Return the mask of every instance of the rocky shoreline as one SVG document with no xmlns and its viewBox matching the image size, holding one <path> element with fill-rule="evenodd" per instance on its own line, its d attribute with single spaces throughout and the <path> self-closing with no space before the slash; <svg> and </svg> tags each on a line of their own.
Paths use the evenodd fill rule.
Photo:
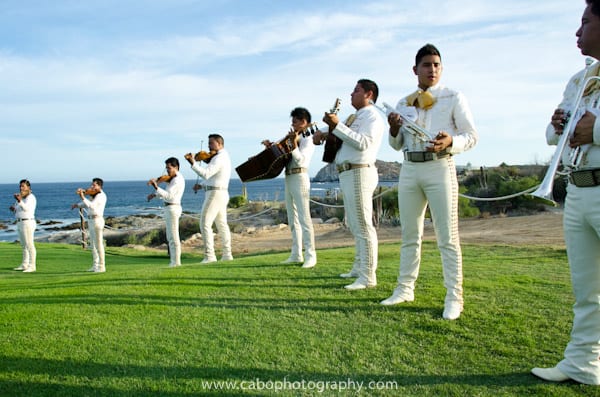
<svg viewBox="0 0 600 397">
<path fill-rule="evenodd" d="M 501 216 L 460 219 L 459 226 L 461 243 L 523 245 L 540 245 L 564 248 L 564 241 L 562 227 L 562 211 L 549 211 L 530 215 L 512 216 Z M 266 205 L 256 208 L 230 209 L 229 223 L 232 234 L 232 246 L 234 256 L 248 254 L 282 252 L 290 250 L 291 238 L 289 229 L 283 217 L 285 213 L 285 207 L 282 203 L 270 207 Z M 132 215 L 123 217 L 107 219 L 107 228 L 104 235 L 108 246 L 128 247 L 140 250 L 153 250 L 167 252 L 166 244 L 158 240 L 144 240 L 145 236 L 161 237 L 161 230 L 164 235 L 164 220 L 158 215 Z M 325 223 L 319 218 L 313 219 L 317 249 L 353 246 L 354 242 L 352 235 L 345 225 L 333 216 Z M 183 251 L 201 253 L 203 243 L 199 228 L 199 215 L 190 213 L 182 216 L 180 227 Z M 81 232 L 77 222 L 45 236 L 41 236 L 35 241 L 80 245 L 81 241 Z M 396 225 L 382 224 L 377 228 L 379 243 L 400 243 L 401 239 L 400 227 Z M 431 222 L 426 220 L 424 231 L 424 240 L 435 241 L 435 234 Z M 220 249 L 219 237 L 215 237 L 216 249 Z"/>
<path fill-rule="evenodd" d="M 145 249 L 166 249 L 165 224 L 163 218 L 158 215 L 130 215 L 121 217 L 106 217 L 104 236 L 107 246 L 113 246 L 132 247 L 140 250 Z M 282 203 L 270 203 L 270 207 L 267 203 L 260 207 L 234 209 L 230 210 L 228 222 L 232 233 L 233 242 L 255 235 L 265 235 L 281 233 L 289 236 L 288 225 L 284 223 L 285 207 Z M 80 221 L 67 225 L 54 227 L 51 233 L 36 237 L 36 242 L 55 243 L 78 245 L 82 244 L 83 235 L 80 226 Z M 184 251 L 197 249 L 202 246 L 202 237 L 199 231 L 199 224 L 200 215 L 193 213 L 184 213 L 180 221 L 180 234 Z M 324 222 L 319 218 L 314 218 L 313 223 L 316 229 L 324 231 L 331 231 L 345 226 L 336 218 L 332 218 Z M 234 253 L 247 252 L 246 248 L 234 249 Z M 219 247 L 219 239 L 215 236 L 215 244 Z"/>
</svg>

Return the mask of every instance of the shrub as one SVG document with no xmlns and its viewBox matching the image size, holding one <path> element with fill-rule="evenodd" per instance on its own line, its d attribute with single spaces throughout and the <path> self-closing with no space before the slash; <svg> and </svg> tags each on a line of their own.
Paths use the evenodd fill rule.
<svg viewBox="0 0 600 397">
<path fill-rule="evenodd" d="M 383 210 L 386 214 L 384 218 L 397 218 L 399 214 L 398 205 L 398 187 L 393 188 L 389 189 L 381 196 Z"/>
<path fill-rule="evenodd" d="M 243 206 L 247 204 L 247 200 L 245 196 L 234 196 L 230 198 L 228 205 L 228 207 L 233 208 L 238 208 Z"/>
<path fill-rule="evenodd" d="M 470 199 L 463 197 L 459 196 L 458 201 L 458 207 L 459 217 L 462 218 L 477 217 L 480 215 L 480 211 L 478 207 L 473 204 Z M 467 191 L 466 187 L 460 185 L 459 189 L 459 193 L 464 193 Z"/>
<path fill-rule="evenodd" d="M 494 198 L 514 195 L 516 196 L 507 199 L 490 201 L 475 201 L 474 205 L 478 207 L 481 212 L 488 212 L 491 214 L 502 214 L 511 211 L 539 211 L 544 209 L 544 206 L 530 196 L 522 194 L 518 194 L 540 183 L 540 178 L 536 175 L 516 167 L 503 164 L 499 167 L 488 169 L 481 168 L 479 173 L 475 173 L 463 181 L 466 191 L 470 196 L 486 198 Z"/>
</svg>

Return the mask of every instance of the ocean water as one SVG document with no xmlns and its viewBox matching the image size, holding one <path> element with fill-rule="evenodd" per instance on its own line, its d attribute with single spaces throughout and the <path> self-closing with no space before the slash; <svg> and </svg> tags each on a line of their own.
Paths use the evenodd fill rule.
<svg viewBox="0 0 600 397">
<path fill-rule="evenodd" d="M 37 200 L 36 217 L 38 224 L 36 231 L 36 236 L 45 235 L 52 232 L 53 228 L 69 225 L 79 221 L 79 213 L 77 209 L 71 210 L 71 204 L 81 201 L 75 193 L 78 187 L 87 188 L 91 181 L 81 182 L 51 183 L 36 183 L 32 182 L 32 191 L 35 195 Z M 157 199 L 147 202 L 146 197 L 155 190 L 148 186 L 145 181 L 105 181 L 104 190 L 108 198 L 105 215 L 118 217 L 141 214 L 157 214 L 162 212 L 162 201 Z M 0 230 L 0 241 L 14 241 L 17 235 L 14 223 L 14 214 L 8 209 L 15 201 L 13 195 L 19 191 L 18 183 L 13 184 L 0 184 L 0 223 L 7 228 Z M 256 201 L 284 201 L 284 178 L 278 178 L 265 180 L 250 182 L 245 184 L 248 199 Z M 204 197 L 204 191 L 193 192 L 192 187 L 196 181 L 191 179 L 187 179 L 185 192 L 182 201 L 183 211 L 193 213 L 200 213 Z M 313 183 L 311 185 L 311 197 L 323 197 L 327 194 L 336 194 L 339 190 L 338 182 L 320 183 Z M 229 189 L 230 197 L 242 195 L 242 184 L 239 179 L 231 179 Z"/>
</svg>

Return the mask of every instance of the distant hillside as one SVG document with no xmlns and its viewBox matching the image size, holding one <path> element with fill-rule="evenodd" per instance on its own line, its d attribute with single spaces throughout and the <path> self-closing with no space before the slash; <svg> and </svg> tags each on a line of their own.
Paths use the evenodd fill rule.
<svg viewBox="0 0 600 397">
<path fill-rule="evenodd" d="M 503 163 L 497 167 L 483 167 L 478 170 L 473 170 L 469 164 L 465 166 L 456 165 L 457 172 L 460 177 L 464 177 L 473 172 L 480 172 L 484 169 L 488 171 L 492 171 L 508 167 L 514 169 L 516 173 L 523 176 L 542 175 L 547 166 L 538 164 L 532 165 L 514 165 L 510 166 Z M 389 162 L 377 160 L 376 164 L 380 181 L 397 181 L 402 164 L 398 162 Z M 330 182 L 339 180 L 339 176 L 336 168 L 334 164 L 328 164 L 321 169 L 311 181 L 318 182 Z"/>
</svg>

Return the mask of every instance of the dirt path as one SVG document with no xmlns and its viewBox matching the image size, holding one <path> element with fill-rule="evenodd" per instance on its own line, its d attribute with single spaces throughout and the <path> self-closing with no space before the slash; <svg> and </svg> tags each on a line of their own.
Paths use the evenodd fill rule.
<svg viewBox="0 0 600 397">
<path fill-rule="evenodd" d="M 512 217 L 497 217 L 482 219 L 473 219 L 461 220 L 459 224 L 461 243 L 487 243 L 492 244 L 564 246 L 562 227 L 562 213 L 554 212 L 545 212 L 535 215 Z M 290 231 L 284 224 L 277 226 L 268 226 L 240 233 L 232 233 L 234 255 L 242 253 L 275 252 L 286 251 L 290 246 Z M 321 224 L 314 227 L 317 249 L 350 246 L 354 244 L 351 232 L 339 224 Z M 378 230 L 379 242 L 400 242 L 400 227 L 381 226 Z M 425 240 L 436 240 L 431 222 L 426 221 L 425 230 Z M 188 249 L 200 249 L 200 240 L 196 243 L 190 241 L 183 245 Z"/>
</svg>

